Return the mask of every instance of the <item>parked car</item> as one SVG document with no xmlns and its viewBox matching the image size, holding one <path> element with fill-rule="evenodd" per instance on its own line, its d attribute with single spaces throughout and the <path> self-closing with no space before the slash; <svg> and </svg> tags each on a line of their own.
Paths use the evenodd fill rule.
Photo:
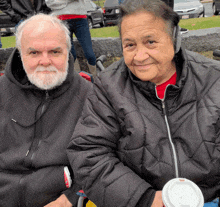
<svg viewBox="0 0 220 207">
<path fill-rule="evenodd" d="M 220 0 L 213 0 L 212 9 L 213 7 L 213 13 L 214 15 L 218 15 L 220 11 Z"/>
<path fill-rule="evenodd" d="M 13 22 L 11 20 L 10 16 L 2 12 L 0 14 L 0 32 L 2 36 L 9 36 L 14 34 L 15 30 L 15 25 L 17 25 Z"/>
<path fill-rule="evenodd" d="M 109 25 L 116 25 L 118 22 L 119 15 L 120 13 L 118 0 L 106 0 L 104 4 L 104 21 L 106 26 Z"/>
<path fill-rule="evenodd" d="M 205 9 L 203 5 L 200 1 L 201 0 L 174 0 L 174 11 L 177 12 L 181 19 L 196 18 L 200 17 L 204 17 L 205 15 Z"/>
<path fill-rule="evenodd" d="M 104 25 L 104 20 L 103 11 L 101 7 L 97 5 L 93 2 L 91 0 L 91 4 L 93 9 L 91 11 L 91 9 L 87 11 L 87 16 L 89 27 L 90 29 L 94 27 L 94 25 L 95 25 L 99 24 L 102 28 Z"/>
</svg>

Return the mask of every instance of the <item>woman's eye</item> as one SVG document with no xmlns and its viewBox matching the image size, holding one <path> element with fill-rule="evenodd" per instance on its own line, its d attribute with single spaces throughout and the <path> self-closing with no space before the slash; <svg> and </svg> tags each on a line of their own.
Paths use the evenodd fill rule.
<svg viewBox="0 0 220 207">
<path fill-rule="evenodd" d="M 155 43 L 155 41 L 148 41 L 149 42 L 147 43 L 151 45 Z"/>
<path fill-rule="evenodd" d="M 125 45 L 125 48 L 131 48 L 135 45 L 133 43 L 129 43 Z"/>
</svg>

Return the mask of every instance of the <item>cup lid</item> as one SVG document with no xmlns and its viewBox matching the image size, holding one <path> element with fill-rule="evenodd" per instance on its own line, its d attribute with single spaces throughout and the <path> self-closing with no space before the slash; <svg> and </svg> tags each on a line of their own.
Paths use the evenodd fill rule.
<svg viewBox="0 0 220 207">
<path fill-rule="evenodd" d="M 193 182 L 187 179 L 183 178 L 175 178 L 166 183 L 167 184 L 163 187 L 162 194 L 162 198 L 163 202 L 166 207 L 203 207 L 204 205 L 204 198 L 202 193 L 199 187 Z"/>
</svg>

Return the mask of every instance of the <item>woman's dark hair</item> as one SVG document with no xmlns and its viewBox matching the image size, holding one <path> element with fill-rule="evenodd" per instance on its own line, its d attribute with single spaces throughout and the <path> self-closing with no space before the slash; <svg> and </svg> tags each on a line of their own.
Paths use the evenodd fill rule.
<svg viewBox="0 0 220 207">
<path fill-rule="evenodd" d="M 172 38 L 173 36 L 173 32 L 175 27 L 178 25 L 179 21 L 179 17 L 177 13 L 172 10 L 172 8 L 171 8 L 162 1 L 160 0 L 125 0 L 120 6 L 120 15 L 118 25 L 120 36 L 121 34 L 121 24 L 124 17 L 138 12 L 143 11 L 149 12 L 155 15 L 156 17 L 161 18 L 167 23 L 168 27 L 168 32 Z"/>
</svg>

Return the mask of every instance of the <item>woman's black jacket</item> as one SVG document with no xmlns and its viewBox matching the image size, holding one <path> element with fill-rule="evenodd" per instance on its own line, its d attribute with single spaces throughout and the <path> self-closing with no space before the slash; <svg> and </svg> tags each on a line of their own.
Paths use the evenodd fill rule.
<svg viewBox="0 0 220 207">
<path fill-rule="evenodd" d="M 98 207 L 135 207 L 144 193 L 147 197 L 148 205 L 143 206 L 151 206 L 155 191 L 161 190 L 169 180 L 178 176 L 192 180 L 201 188 L 206 202 L 219 196 L 220 183 L 220 63 L 195 53 L 181 49 L 175 57 L 177 69 L 177 85 L 168 85 L 165 95 L 165 99 L 161 100 L 157 97 L 154 83 L 140 81 L 131 74 L 125 64 L 123 59 L 114 64 L 100 75 L 96 81 L 93 94 L 89 96 L 84 108 L 83 114 L 77 125 L 72 141 L 69 146 L 68 155 L 78 183 L 83 186 L 83 189 L 87 195 Z"/>
</svg>

